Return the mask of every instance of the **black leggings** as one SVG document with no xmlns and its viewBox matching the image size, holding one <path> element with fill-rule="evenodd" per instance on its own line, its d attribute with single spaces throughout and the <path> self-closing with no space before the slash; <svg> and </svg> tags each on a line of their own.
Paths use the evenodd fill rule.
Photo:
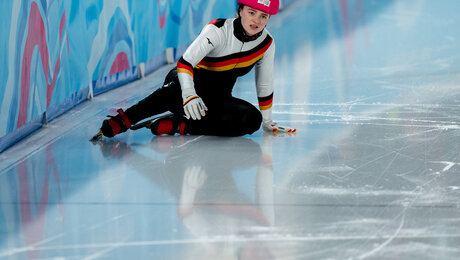
<svg viewBox="0 0 460 260">
<path fill-rule="evenodd" d="M 253 133 L 259 129 L 262 122 L 262 116 L 259 110 L 249 102 L 230 96 L 226 98 L 221 96 L 213 95 L 207 96 L 204 94 L 200 95 L 199 86 L 195 86 L 198 93 L 201 97 L 208 108 L 207 115 L 200 120 L 194 120 L 190 119 L 186 121 L 187 129 L 187 133 L 195 135 L 235 136 L 239 136 Z M 133 106 L 127 109 L 125 112 L 131 123 L 134 124 L 144 119 L 169 111 L 175 114 L 179 114 L 184 115 L 181 88 L 177 77 L 177 73 L 174 68 L 167 75 L 163 86 Z"/>
</svg>

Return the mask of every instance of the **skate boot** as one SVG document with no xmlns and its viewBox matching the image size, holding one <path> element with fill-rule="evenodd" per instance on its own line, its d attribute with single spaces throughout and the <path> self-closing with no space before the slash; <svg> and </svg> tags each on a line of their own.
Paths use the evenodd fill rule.
<svg viewBox="0 0 460 260">
<path fill-rule="evenodd" d="M 151 123 L 150 126 L 151 132 L 155 135 L 162 135 L 166 134 L 171 135 L 178 133 L 181 135 L 183 135 L 187 134 L 186 123 L 186 119 L 184 116 L 180 115 L 176 115 L 172 114 L 173 115 L 168 115 L 154 119 Z"/>
<path fill-rule="evenodd" d="M 101 131 L 105 137 L 112 137 L 120 133 L 127 131 L 131 126 L 131 124 L 123 109 L 117 109 L 118 115 L 114 116 L 109 116 L 110 118 L 103 121 L 101 128 Z"/>
</svg>

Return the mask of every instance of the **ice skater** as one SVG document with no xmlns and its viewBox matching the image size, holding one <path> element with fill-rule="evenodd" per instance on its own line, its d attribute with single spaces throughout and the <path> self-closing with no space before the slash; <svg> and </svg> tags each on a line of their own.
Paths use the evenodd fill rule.
<svg viewBox="0 0 460 260">
<path fill-rule="evenodd" d="M 253 133 L 261 127 L 266 131 L 273 132 L 296 132 L 294 128 L 279 125 L 272 120 L 273 84 L 275 46 L 274 39 L 265 28 L 271 16 L 277 14 L 279 7 L 279 0 L 237 0 L 238 6 L 236 18 L 226 19 L 215 19 L 204 27 L 198 36 L 187 49 L 177 63 L 176 67 L 169 72 L 165 78 L 164 85 L 142 100 L 125 111 L 119 109 L 117 115 L 103 121 L 98 137 L 104 136 L 112 137 L 129 129 L 141 120 L 170 111 L 169 115 L 159 117 L 148 122 L 145 126 L 150 128 L 153 134 L 157 135 L 170 134 L 168 135 L 181 134 L 227 136 L 240 136 Z M 255 66 L 255 82 L 259 105 L 259 109 L 248 102 L 232 96 L 232 91 L 237 79 L 251 71 Z"/>
</svg>

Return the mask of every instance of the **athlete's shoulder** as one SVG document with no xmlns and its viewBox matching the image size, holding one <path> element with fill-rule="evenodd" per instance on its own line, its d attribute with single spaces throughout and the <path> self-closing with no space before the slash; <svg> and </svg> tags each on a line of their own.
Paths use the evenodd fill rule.
<svg viewBox="0 0 460 260">
<path fill-rule="evenodd" d="M 260 38 L 264 39 L 262 41 L 262 42 L 267 43 L 273 48 L 275 48 L 275 40 L 271 33 L 265 28 Z"/>
<path fill-rule="evenodd" d="M 209 23 L 207 24 L 209 25 L 213 25 L 217 27 L 218 28 L 220 28 L 225 25 L 225 22 L 229 19 L 217 18 L 219 19 L 215 19 Z"/>
<path fill-rule="evenodd" d="M 264 28 L 262 36 L 272 38 L 270 39 L 274 39 L 273 35 L 269 32 L 267 28 Z"/>
</svg>

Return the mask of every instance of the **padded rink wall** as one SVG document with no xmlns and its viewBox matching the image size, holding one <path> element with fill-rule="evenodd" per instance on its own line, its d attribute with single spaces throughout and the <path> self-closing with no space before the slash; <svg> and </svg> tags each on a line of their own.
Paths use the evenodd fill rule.
<svg viewBox="0 0 460 260">
<path fill-rule="evenodd" d="M 45 123 L 59 116 L 92 95 L 96 95 L 130 82 L 139 78 L 139 68 L 143 68 L 145 73 L 149 73 L 166 63 L 166 50 L 172 50 L 175 60 L 196 36 L 204 25 L 215 18 L 234 16 L 236 9 L 236 1 L 228 0 L 100 0 L 72 1 L 38 0 L 16 0 L 12 1 L 0 1 L 0 13 L 2 20 L 0 27 L 0 65 L 0 153 L 39 128 Z M 294 0 L 287 0 L 281 6 L 285 6 Z"/>
</svg>

